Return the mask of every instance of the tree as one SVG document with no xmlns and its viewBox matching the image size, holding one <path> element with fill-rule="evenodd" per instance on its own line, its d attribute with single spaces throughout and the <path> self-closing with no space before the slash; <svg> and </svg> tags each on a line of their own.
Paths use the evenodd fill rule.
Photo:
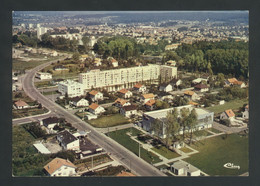
<svg viewBox="0 0 260 186">
<path fill-rule="evenodd" d="M 181 117 L 180 121 L 183 132 L 183 140 L 185 137 L 185 132 L 186 128 L 188 125 L 189 110 L 188 108 L 183 108 L 180 110 L 181 116 Z"/>
<path fill-rule="evenodd" d="M 160 137 L 160 133 L 161 134 L 163 129 L 163 125 L 161 121 L 159 119 L 155 119 L 151 124 L 151 129 L 150 130 L 154 132 L 155 136 Z"/>
<path fill-rule="evenodd" d="M 198 117 L 196 112 L 195 109 L 192 109 L 192 110 L 188 117 L 187 122 L 188 120 L 187 125 L 190 131 L 190 143 L 191 143 L 193 135 L 193 131 L 195 130 L 198 120 Z"/>
<path fill-rule="evenodd" d="M 176 138 L 176 135 L 179 131 L 180 126 L 178 122 L 178 113 L 177 109 L 174 109 L 172 113 L 170 112 L 167 113 L 166 120 L 165 125 L 164 123 L 166 138 L 166 146 L 168 149 L 169 145 L 169 142 L 171 138 L 172 137 Z"/>
</svg>

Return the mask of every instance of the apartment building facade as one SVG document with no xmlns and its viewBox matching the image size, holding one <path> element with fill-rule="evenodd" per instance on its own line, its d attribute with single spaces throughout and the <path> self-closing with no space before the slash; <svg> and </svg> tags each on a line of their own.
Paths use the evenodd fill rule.
<svg viewBox="0 0 260 186">
<path fill-rule="evenodd" d="M 65 80 L 67 81 L 63 81 L 58 84 L 58 91 L 63 95 L 68 94 L 68 97 L 75 97 L 83 95 L 84 93 L 83 85 L 82 84 L 75 81 L 69 80 Z"/>
<path fill-rule="evenodd" d="M 83 84 L 84 89 L 89 90 L 93 88 L 100 88 L 105 87 L 108 91 L 112 91 L 119 90 L 123 88 L 129 88 L 135 84 L 133 83 L 139 82 L 153 80 L 158 78 L 160 74 L 161 74 L 170 78 L 177 77 L 177 68 L 164 65 L 153 65 L 149 64 L 151 65 L 135 67 L 118 69 L 101 71 L 99 69 L 97 70 L 92 70 L 86 73 L 81 73 L 79 76 L 79 82 Z"/>
</svg>

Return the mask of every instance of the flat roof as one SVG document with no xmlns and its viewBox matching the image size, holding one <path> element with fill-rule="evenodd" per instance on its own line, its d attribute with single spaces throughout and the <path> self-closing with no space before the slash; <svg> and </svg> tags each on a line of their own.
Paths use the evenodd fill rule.
<svg viewBox="0 0 260 186">
<path fill-rule="evenodd" d="M 32 145 L 41 153 L 44 154 L 50 154 L 51 152 L 41 143 L 37 143 L 35 144 Z"/>
<path fill-rule="evenodd" d="M 176 162 L 171 165 L 173 168 L 180 169 L 184 168 L 185 169 L 189 172 L 195 172 L 199 170 L 199 169 L 188 163 L 182 161 L 178 161 Z"/>
</svg>

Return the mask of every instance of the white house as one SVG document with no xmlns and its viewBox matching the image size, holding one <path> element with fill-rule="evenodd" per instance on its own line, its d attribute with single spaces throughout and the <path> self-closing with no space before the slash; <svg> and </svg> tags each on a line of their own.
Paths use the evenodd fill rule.
<svg viewBox="0 0 260 186">
<path fill-rule="evenodd" d="M 66 81 L 59 82 L 58 85 L 58 90 L 62 95 L 66 95 L 67 92 L 68 97 L 75 97 L 79 96 L 84 95 L 84 91 L 83 86 L 82 84 L 72 80 L 64 80 Z"/>
<path fill-rule="evenodd" d="M 112 58 L 111 63 L 113 67 L 118 67 L 118 61 L 114 59 L 113 60 Z"/>
<path fill-rule="evenodd" d="M 249 119 L 249 105 L 246 105 L 245 110 L 246 111 L 242 112 L 242 117 L 245 119 Z"/>
<path fill-rule="evenodd" d="M 179 87 L 177 86 L 181 85 L 182 81 L 183 80 L 175 78 L 173 79 L 172 79 L 170 83 L 171 83 L 174 88 L 174 86 Z"/>
<path fill-rule="evenodd" d="M 133 86 L 135 87 L 133 88 L 134 90 L 135 91 L 139 93 L 144 93 L 146 91 L 146 87 L 143 85 L 139 83 Z"/>
<path fill-rule="evenodd" d="M 228 119 L 231 121 L 233 121 L 235 117 L 235 116 L 234 112 L 230 109 L 226 110 L 225 111 L 221 113 L 220 118 L 221 120 Z"/>
<path fill-rule="evenodd" d="M 116 99 L 114 104 L 115 106 L 120 108 L 121 107 L 131 105 L 131 103 L 129 101 L 119 98 L 117 99 Z"/>
<path fill-rule="evenodd" d="M 126 117 L 130 117 L 130 116 L 138 114 L 137 113 L 137 107 L 134 105 L 127 105 L 129 106 L 124 106 L 120 108 L 120 113 Z"/>
<path fill-rule="evenodd" d="M 89 106 L 89 104 L 88 100 L 87 100 L 83 98 L 78 97 L 74 97 L 70 102 L 70 104 L 76 107 L 84 107 Z"/>
<path fill-rule="evenodd" d="M 30 106 L 25 102 L 21 100 L 19 100 L 15 102 L 14 103 L 15 108 L 20 109 L 29 108 Z"/>
<path fill-rule="evenodd" d="M 101 59 L 99 58 L 95 58 L 94 62 L 94 66 L 98 66 L 102 65 Z"/>
<path fill-rule="evenodd" d="M 185 97 L 191 100 L 195 100 L 199 99 L 199 96 L 194 92 L 189 90 L 184 92 L 184 97 Z"/>
<path fill-rule="evenodd" d="M 48 118 L 43 119 L 40 121 L 40 125 L 44 126 L 47 132 L 47 133 L 52 134 L 57 132 L 53 129 L 56 125 L 59 125 L 59 119 L 56 117 L 50 117 Z"/>
<path fill-rule="evenodd" d="M 199 84 L 198 84 L 194 86 L 195 90 L 201 92 L 205 92 L 209 91 L 209 89 L 207 85 L 201 83 Z"/>
<path fill-rule="evenodd" d="M 144 104 L 145 103 L 150 100 L 155 98 L 155 95 L 151 93 L 147 94 L 143 94 L 141 98 L 141 100 Z"/>
<path fill-rule="evenodd" d="M 153 110 L 154 109 L 156 104 L 155 105 L 156 101 L 153 99 L 150 100 L 145 103 L 145 105 L 146 109 L 151 110 Z"/>
<path fill-rule="evenodd" d="M 198 79 L 194 79 L 192 82 L 192 84 L 198 84 L 202 82 L 203 81 L 207 82 L 209 80 L 206 78 L 196 78 Z"/>
<path fill-rule="evenodd" d="M 40 79 L 41 80 L 47 80 L 52 79 L 52 74 L 49 73 L 37 72 L 35 77 Z"/>
<path fill-rule="evenodd" d="M 159 89 L 160 91 L 169 92 L 173 90 L 173 88 L 172 84 L 168 83 L 164 83 L 160 85 Z"/>
<path fill-rule="evenodd" d="M 44 170 L 46 171 L 49 176 L 71 176 L 75 174 L 76 172 L 76 167 L 73 163 L 68 160 L 63 159 L 59 158 L 56 158 L 44 166 Z"/>
<path fill-rule="evenodd" d="M 105 110 L 102 106 L 97 105 L 99 104 L 93 103 L 89 106 L 89 112 L 90 112 L 96 115 L 100 114 L 106 111 Z"/>
<path fill-rule="evenodd" d="M 100 92 L 95 90 L 93 90 L 89 92 L 89 95 L 93 102 L 94 101 L 103 100 L 103 93 Z"/>
<path fill-rule="evenodd" d="M 132 92 L 126 89 L 120 89 L 122 90 L 118 91 L 120 95 L 124 97 L 125 98 L 130 98 L 132 96 Z"/>
<path fill-rule="evenodd" d="M 57 139 L 59 143 L 64 150 L 79 150 L 80 148 L 80 146 L 79 139 L 77 138 L 67 130 L 64 130 L 60 132 L 57 135 Z"/>
<path fill-rule="evenodd" d="M 195 167 L 192 165 L 182 161 L 176 161 L 178 162 L 174 162 L 171 166 L 171 170 L 175 175 L 180 176 L 200 176 L 200 170 Z"/>
</svg>

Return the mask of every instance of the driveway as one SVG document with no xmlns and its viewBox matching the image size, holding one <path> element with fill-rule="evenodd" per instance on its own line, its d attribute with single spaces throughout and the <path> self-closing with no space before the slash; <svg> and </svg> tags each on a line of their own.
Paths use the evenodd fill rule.
<svg viewBox="0 0 260 186">
<path fill-rule="evenodd" d="M 237 133 L 246 129 L 247 129 L 247 126 L 239 127 L 228 127 L 224 125 L 220 124 L 216 122 L 213 122 L 213 126 L 212 124 L 213 128 L 214 128 L 220 131 L 228 133 Z"/>
</svg>

